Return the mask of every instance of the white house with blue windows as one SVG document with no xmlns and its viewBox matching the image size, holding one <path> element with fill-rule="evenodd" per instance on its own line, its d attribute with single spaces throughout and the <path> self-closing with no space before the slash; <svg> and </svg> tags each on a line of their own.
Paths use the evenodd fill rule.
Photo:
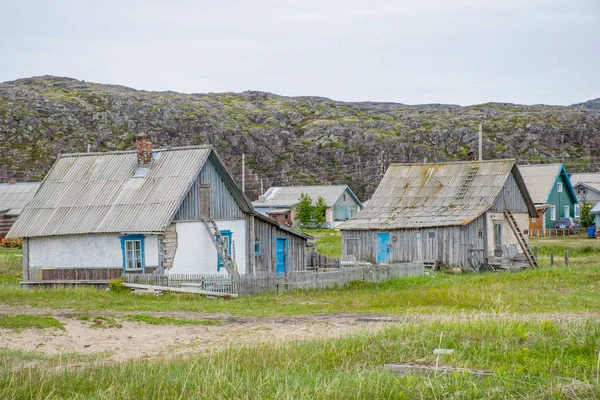
<svg viewBox="0 0 600 400">
<path fill-rule="evenodd" d="M 226 266 L 235 265 L 235 272 L 242 274 L 280 274 L 305 269 L 305 248 L 312 237 L 282 226 L 254 212 L 251 203 L 236 185 L 215 151 L 207 146 L 197 146 L 154 150 L 146 135 L 140 135 L 137 142 L 138 150 L 100 153 L 85 153 L 60 155 L 32 200 L 25 208 L 9 232 L 8 237 L 24 237 L 24 256 L 23 269 L 25 281 L 66 281 L 98 282 L 117 277 L 124 273 L 206 274 L 230 274 Z M 221 255 L 232 262 L 222 262 Z"/>
</svg>

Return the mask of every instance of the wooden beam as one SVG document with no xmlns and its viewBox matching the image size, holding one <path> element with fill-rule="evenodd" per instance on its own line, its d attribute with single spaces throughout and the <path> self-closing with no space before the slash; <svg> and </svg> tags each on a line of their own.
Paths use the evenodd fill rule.
<svg viewBox="0 0 600 400">
<path fill-rule="evenodd" d="M 185 284 L 192 287 L 188 288 L 179 288 L 163 286 L 149 285 L 138 284 L 124 283 L 123 286 L 131 288 L 139 289 L 168 291 L 187 293 L 191 293 L 210 296 L 231 297 L 238 297 L 238 294 L 217 292 L 202 290 L 197 289 L 193 288 L 193 284 Z"/>
</svg>

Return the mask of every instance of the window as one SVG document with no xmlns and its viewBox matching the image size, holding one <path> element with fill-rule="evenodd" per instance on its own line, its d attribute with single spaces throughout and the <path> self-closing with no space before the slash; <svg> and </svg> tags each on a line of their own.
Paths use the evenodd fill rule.
<svg viewBox="0 0 600 400">
<path fill-rule="evenodd" d="M 352 218 L 353 216 L 354 211 L 353 209 L 349 209 L 349 218 Z"/>
<path fill-rule="evenodd" d="M 261 243 L 259 242 L 255 242 L 255 256 L 260 256 L 261 254 Z"/>
<path fill-rule="evenodd" d="M 436 235 L 436 232 L 435 231 L 432 231 L 428 232 L 428 238 L 431 239 L 435 239 Z"/>
<path fill-rule="evenodd" d="M 501 222 L 494 222 L 494 243 L 496 247 L 501 247 L 502 245 L 502 227 L 503 223 Z"/>
<path fill-rule="evenodd" d="M 537 222 L 537 218 L 533 217 L 531 220 L 532 223 L 536 223 Z"/>
<path fill-rule="evenodd" d="M 289 215 L 287 214 L 285 214 L 284 217 L 285 220 L 288 220 L 289 219 Z"/>
<path fill-rule="evenodd" d="M 144 236 L 140 235 L 129 235 L 121 237 L 121 242 L 123 261 L 124 272 L 140 270 L 144 272 L 145 263 L 144 258 Z"/>
<path fill-rule="evenodd" d="M 552 221 L 555 221 L 556 219 L 556 206 L 552 205 L 551 207 L 550 205 L 550 217 Z"/>
<path fill-rule="evenodd" d="M 577 203 L 575 206 L 574 204 L 574 216 L 575 218 L 579 218 L 580 216 L 580 207 Z"/>
<path fill-rule="evenodd" d="M 559 192 L 559 193 L 563 191 L 562 182 L 558 182 L 557 185 L 557 192 Z"/>
<path fill-rule="evenodd" d="M 564 217 L 569 217 L 570 215 L 570 209 L 569 205 L 565 205 L 564 208 Z"/>
<path fill-rule="evenodd" d="M 346 194 L 343 194 L 343 201 L 346 201 Z"/>
<path fill-rule="evenodd" d="M 586 195 L 587 192 L 586 187 L 580 186 L 578 187 L 577 188 L 577 195 Z"/>
<path fill-rule="evenodd" d="M 483 229 L 479 229 L 478 232 L 478 238 L 482 239 L 484 236 L 484 231 Z"/>
</svg>

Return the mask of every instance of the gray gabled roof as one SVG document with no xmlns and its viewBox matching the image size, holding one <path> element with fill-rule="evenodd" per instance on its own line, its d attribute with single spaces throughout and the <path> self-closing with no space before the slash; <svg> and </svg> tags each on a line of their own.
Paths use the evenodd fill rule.
<svg viewBox="0 0 600 400">
<path fill-rule="evenodd" d="M 363 230 L 402 229 L 465 225 L 481 215 L 492 206 L 511 173 L 522 193 L 531 215 L 536 215 L 535 207 L 528 193 L 514 160 L 500 160 L 494 161 L 441 163 L 437 164 L 391 164 L 381 182 L 369 202 L 369 206 L 358 213 L 356 216 L 338 226 L 343 230 Z M 474 173 L 472 181 L 466 180 L 470 173 Z"/>
<path fill-rule="evenodd" d="M 277 187 L 270 187 L 264 195 L 265 201 L 256 201 L 252 202 L 253 207 L 282 208 L 289 208 L 294 206 L 299 203 L 300 196 L 304 193 L 309 195 L 314 203 L 319 197 L 323 197 L 328 207 L 332 207 L 337 200 L 347 191 L 361 208 L 362 204 L 347 185 L 316 185 L 312 186 L 299 186 Z"/>
<path fill-rule="evenodd" d="M 4 184 L 0 184 L 0 215 L 15 216 L 19 215 L 27 204 L 33 197 L 41 184 L 40 182 L 23 182 L 25 183 Z"/>
<path fill-rule="evenodd" d="M 600 173 L 575 173 L 571 175 L 570 179 L 573 186 L 576 186 L 581 183 L 586 184 L 593 184 L 600 185 Z"/>
<path fill-rule="evenodd" d="M 144 177 L 134 177 L 138 168 L 136 151 L 123 151 L 119 152 L 67 154 L 59 157 L 44 180 L 36 195 L 23 211 L 9 232 L 8 237 L 26 237 L 80 234 L 85 233 L 162 232 L 169 223 L 197 175 L 212 151 L 210 147 L 198 146 L 153 151 L 155 160 Z"/>
</svg>

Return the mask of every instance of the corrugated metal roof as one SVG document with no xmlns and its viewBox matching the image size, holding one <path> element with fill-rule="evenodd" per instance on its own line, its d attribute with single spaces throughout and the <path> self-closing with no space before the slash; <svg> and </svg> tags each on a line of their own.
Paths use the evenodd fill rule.
<svg viewBox="0 0 600 400">
<path fill-rule="evenodd" d="M 358 213 L 357 216 L 339 225 L 341 230 L 390 229 L 419 228 L 441 226 L 466 225 L 491 207 L 513 168 L 517 171 L 515 178 L 519 180 L 518 171 L 513 160 L 499 160 L 499 161 L 465 162 L 434 164 L 391 164 L 369 203 L 369 206 Z M 472 170 L 474 173 L 472 181 L 468 185 L 464 183 Z M 459 194 L 464 184 L 465 190 L 463 196 Z"/>
<path fill-rule="evenodd" d="M 595 214 L 600 214 L 600 202 L 597 202 L 594 207 L 590 210 L 590 213 Z"/>
<path fill-rule="evenodd" d="M 279 208 L 292 207 L 299 203 L 299 199 L 302 193 L 309 194 L 314 204 L 318 197 L 323 197 L 329 208 L 332 207 L 339 197 L 347 190 L 360 205 L 360 202 L 347 185 L 323 185 L 319 186 L 300 186 L 278 187 L 270 187 L 265 194 L 265 201 L 255 201 L 251 203 L 255 207 L 262 207 Z"/>
<path fill-rule="evenodd" d="M 555 183 L 556 179 L 562 168 L 562 164 L 546 164 L 542 165 L 522 165 L 518 167 L 525 181 L 531 197 L 536 204 L 541 204 L 546 202 L 549 194 Z"/>
<path fill-rule="evenodd" d="M 92 233 L 146 232 L 162 232 L 170 221 L 177 208 L 212 151 L 210 147 L 198 146 L 155 151 L 155 159 L 145 177 L 134 177 L 138 166 L 136 151 L 62 155 L 51 169 L 33 200 L 29 203 L 9 232 L 9 237 L 26 237 Z"/>
<path fill-rule="evenodd" d="M 576 173 L 571 175 L 570 179 L 573 186 L 575 186 L 581 183 L 586 184 L 600 184 L 600 173 Z"/>
<path fill-rule="evenodd" d="M 33 197 L 41 184 L 40 182 L 24 182 L 26 183 L 4 184 L 0 184 L 0 214 L 3 214 L 13 216 L 18 216 L 22 211 L 22 210 Z"/>
</svg>

